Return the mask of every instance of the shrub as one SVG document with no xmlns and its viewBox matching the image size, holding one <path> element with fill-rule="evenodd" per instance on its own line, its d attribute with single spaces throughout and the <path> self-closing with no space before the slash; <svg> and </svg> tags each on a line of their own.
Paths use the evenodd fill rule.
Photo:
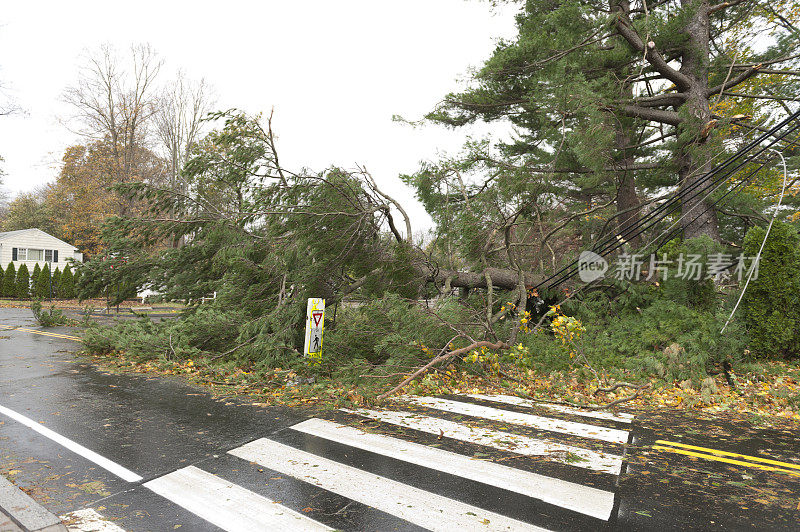
<svg viewBox="0 0 800 532">
<path fill-rule="evenodd" d="M 758 276 L 751 281 L 745 293 L 742 303 L 753 352 L 763 357 L 800 357 L 800 274 L 800 236 L 794 225 L 780 222 L 774 224 L 764 247 L 758 267 Z M 765 229 L 760 227 L 751 228 L 745 237 L 743 248 L 745 256 L 755 256 L 764 239 Z"/>
<path fill-rule="evenodd" d="M 50 297 L 50 285 L 51 281 L 50 276 L 50 268 L 47 263 L 37 274 L 35 271 L 33 279 L 34 283 L 34 295 L 36 298 L 43 299 Z"/>
<path fill-rule="evenodd" d="M 57 266 L 54 272 L 53 272 L 51 281 L 50 285 L 51 293 L 51 297 L 60 298 L 59 291 L 60 280 L 62 273 Z"/>
<path fill-rule="evenodd" d="M 40 285 L 40 275 L 42 270 L 37 261 L 30 275 L 30 292 L 33 297 L 41 297 L 37 295 L 40 290 L 39 283 Z"/>
<path fill-rule="evenodd" d="M 19 269 L 16 276 L 15 291 L 15 296 L 22 299 L 28 298 L 30 295 L 30 278 L 28 269 L 26 265 L 22 264 Z"/>
<path fill-rule="evenodd" d="M 71 299 L 75 297 L 75 293 L 74 278 L 71 267 L 67 265 L 62 273 L 58 286 L 58 295 L 60 298 Z"/>
<path fill-rule="evenodd" d="M 67 323 L 67 318 L 63 315 L 62 311 L 53 305 L 52 304 L 48 310 L 43 309 L 41 301 L 37 299 L 31 303 L 31 310 L 38 323 L 43 327 L 50 327 Z"/>
<path fill-rule="evenodd" d="M 356 375 L 368 372 L 385 374 L 405 371 L 439 354 L 440 350 L 448 346 L 454 335 L 453 330 L 443 325 L 442 318 L 451 323 L 460 324 L 475 337 L 480 337 L 480 332 L 471 328 L 468 308 L 456 299 L 447 300 L 434 314 L 415 302 L 391 294 L 367 302 L 357 307 L 342 306 L 338 311 L 337 320 L 333 327 L 326 327 L 323 350 L 321 371 Z M 453 341 L 454 349 L 469 344 L 464 340 Z"/>
<path fill-rule="evenodd" d="M 564 313 L 580 319 L 586 330 L 573 345 L 566 346 L 544 330 L 523 336 L 520 362 L 523 367 L 533 367 L 541 372 L 562 371 L 581 362 L 580 358 L 570 359 L 570 351 L 577 349 L 591 366 L 600 371 L 630 370 L 646 372 L 669 381 L 691 379 L 700 383 L 709 370 L 726 360 L 734 364 L 741 362 L 747 338 L 739 324 L 732 323 L 724 335 L 719 332 L 726 317 L 723 311 L 713 312 L 680 304 L 666 298 L 662 290 L 651 286 L 631 286 L 630 291 L 611 298 L 601 292 L 585 297 L 582 301 L 563 306 Z"/>
<path fill-rule="evenodd" d="M 93 325 L 87 328 L 82 341 L 91 354 L 109 354 L 115 352 L 123 352 L 128 356 L 140 359 L 152 359 L 161 357 L 167 359 L 181 359 L 194 357 L 209 353 L 227 351 L 236 345 L 242 320 L 240 315 L 233 313 L 223 313 L 209 304 L 179 319 L 154 322 L 146 316 L 138 320 L 121 322 L 109 327 Z"/>
<path fill-rule="evenodd" d="M 706 279 L 706 270 L 702 271 L 699 280 L 680 278 L 676 276 L 680 256 L 685 261 L 692 257 L 699 263 L 704 265 L 708 263 L 711 254 L 724 252 L 723 248 L 708 237 L 704 236 L 684 241 L 676 239 L 669 242 L 660 249 L 656 254 L 659 261 L 665 254 L 667 259 L 673 263 L 669 265 L 669 277 L 662 281 L 664 298 L 686 306 L 705 309 L 713 309 L 717 301 L 714 279 Z"/>
<path fill-rule="evenodd" d="M 13 263 L 9 263 L 9 264 L 4 274 L 2 284 L 2 290 L 0 293 L 5 297 L 10 297 L 12 298 L 16 296 L 16 280 L 17 274 Z"/>
</svg>

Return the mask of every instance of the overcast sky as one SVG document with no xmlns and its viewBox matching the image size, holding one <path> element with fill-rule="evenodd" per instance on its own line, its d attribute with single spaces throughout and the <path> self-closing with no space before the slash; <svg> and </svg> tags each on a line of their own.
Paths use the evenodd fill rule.
<svg viewBox="0 0 800 532">
<path fill-rule="evenodd" d="M 60 99 L 65 88 L 75 82 L 82 55 L 107 42 L 123 51 L 134 43 L 150 43 L 165 61 L 161 82 L 179 68 L 190 78 L 205 78 L 214 89 L 219 108 L 237 107 L 253 113 L 275 109 L 274 125 L 278 134 L 282 163 L 291 168 L 302 166 L 319 169 L 335 164 L 351 167 L 356 163 L 365 164 L 384 186 L 407 201 L 412 197 L 396 176 L 416 170 L 419 160 L 435 158 L 438 151 L 456 152 L 464 135 L 433 126 L 415 129 L 390 120 L 395 113 L 412 120 L 422 117 L 448 92 L 458 88 L 470 66 L 477 66 L 489 56 L 498 38 L 514 35 L 512 10 L 495 11 L 485 2 L 474 0 L 407 0 L 403 3 L 374 0 L 178 2 L 168 1 L 109 2 L 105 1 L 7 2 L 0 14 L 0 77 L 6 96 L 14 99 L 23 112 L 13 117 L 0 117 L 0 154 L 4 159 L 5 185 L 14 195 L 55 179 L 63 149 L 77 140 L 58 120 L 69 116 L 71 110 Z"/>
</svg>

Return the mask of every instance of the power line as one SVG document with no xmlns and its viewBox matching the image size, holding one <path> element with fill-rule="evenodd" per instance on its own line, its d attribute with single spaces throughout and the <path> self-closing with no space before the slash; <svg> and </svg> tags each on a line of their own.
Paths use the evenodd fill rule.
<svg viewBox="0 0 800 532">
<path fill-rule="evenodd" d="M 619 234 L 610 236 L 604 240 L 595 244 L 593 251 L 601 256 L 608 255 L 625 244 L 625 238 L 631 239 L 653 226 L 674 212 L 677 206 L 698 196 L 713 187 L 712 194 L 727 178 L 790 134 L 800 128 L 799 123 L 785 131 L 780 132 L 785 126 L 800 117 L 800 109 L 752 141 L 751 141 L 719 165 L 690 185 L 676 191 L 672 198 L 660 205 L 635 224 L 627 228 Z M 552 288 L 566 281 L 577 273 L 578 260 L 575 260 L 535 286 L 538 288 L 550 283 L 546 288 Z M 751 151 L 759 146 L 762 141 L 770 137 L 774 137 L 767 146 L 763 146 L 753 154 L 747 155 Z M 723 173 L 726 168 L 742 158 L 746 159 Z M 752 175 L 763 167 L 763 163 L 756 171 Z M 679 220 L 686 218 L 686 213 Z M 713 177 L 722 172 L 721 176 Z M 706 200 L 707 195 L 701 201 Z"/>
</svg>

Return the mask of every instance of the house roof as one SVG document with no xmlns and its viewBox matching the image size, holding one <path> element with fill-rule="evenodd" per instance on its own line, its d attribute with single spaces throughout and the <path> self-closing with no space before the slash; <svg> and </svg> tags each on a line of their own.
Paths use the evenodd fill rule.
<svg viewBox="0 0 800 532">
<path fill-rule="evenodd" d="M 17 230 L 5 232 L 0 232 L 0 240 L 2 240 L 6 238 L 11 236 L 16 235 L 27 232 L 30 230 L 28 229 L 25 229 L 21 230 Z"/>
<path fill-rule="evenodd" d="M 20 236 L 26 233 L 39 233 L 43 234 L 52 239 L 62 243 L 66 246 L 72 247 L 76 251 L 79 249 L 74 246 L 37 228 L 30 228 L 26 229 L 4 232 L 0 232 L 0 242 L 14 236 Z"/>
</svg>

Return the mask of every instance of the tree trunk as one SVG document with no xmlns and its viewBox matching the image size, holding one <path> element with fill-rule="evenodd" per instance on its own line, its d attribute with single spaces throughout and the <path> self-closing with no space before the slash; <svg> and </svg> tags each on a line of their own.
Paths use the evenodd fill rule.
<svg viewBox="0 0 800 532">
<path fill-rule="evenodd" d="M 680 126 L 679 142 L 677 160 L 682 201 L 681 223 L 684 239 L 706 235 L 719 243 L 720 239 L 717 216 L 708 199 L 704 199 L 709 191 L 699 193 L 697 188 L 690 188 L 710 170 L 707 152 L 704 148 L 706 137 L 702 132 L 710 126 L 711 114 L 708 89 L 709 49 L 710 36 L 709 5 L 708 0 L 681 0 L 682 8 L 694 10 L 685 27 L 686 41 L 683 51 L 680 72 L 688 77 L 691 81 L 686 102 L 683 107 L 686 111 L 687 120 Z"/>
<path fill-rule="evenodd" d="M 699 155 L 692 153 L 684 153 L 679 155 L 678 159 L 680 183 L 682 200 L 681 211 L 681 228 L 685 239 L 693 238 L 706 235 L 719 243 L 720 238 L 717 215 L 709 200 L 704 198 L 709 191 L 699 193 L 699 188 L 689 189 L 693 184 L 703 177 L 710 167 L 707 161 L 704 165 L 699 159 Z M 682 198 L 685 193 L 686 198 Z"/>
<path fill-rule="evenodd" d="M 636 190 L 634 170 L 625 170 L 619 174 L 619 180 L 617 187 L 616 207 L 619 215 L 617 220 L 618 232 L 633 248 L 637 248 L 642 243 L 639 235 L 633 236 L 634 229 L 640 222 L 640 202 Z M 635 157 L 624 148 L 631 145 L 631 128 L 630 120 L 623 120 L 618 126 L 615 141 L 621 157 L 615 162 L 625 169 L 635 164 Z M 632 92 L 629 84 L 626 92 Z M 630 230 L 630 234 L 625 234 Z"/>
<path fill-rule="evenodd" d="M 625 171 L 622 175 L 618 186 L 617 199 L 617 210 L 620 215 L 618 219 L 618 227 L 619 233 L 632 247 L 636 248 L 640 246 L 641 242 L 641 235 L 632 235 L 635 230 L 631 229 L 638 225 L 640 220 L 640 202 L 636 190 L 635 183 L 635 179 L 632 171 Z M 630 234 L 626 235 L 624 234 L 630 230 Z"/>
</svg>

